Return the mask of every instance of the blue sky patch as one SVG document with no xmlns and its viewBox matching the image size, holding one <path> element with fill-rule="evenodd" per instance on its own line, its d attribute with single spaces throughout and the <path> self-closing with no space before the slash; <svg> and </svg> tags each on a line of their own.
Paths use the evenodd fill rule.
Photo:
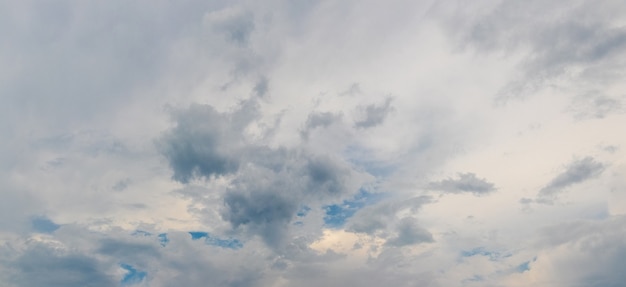
<svg viewBox="0 0 626 287">
<path fill-rule="evenodd" d="M 153 235 L 149 232 L 141 230 L 137 230 L 135 231 L 130 235 L 137 236 L 149 236 Z"/>
<path fill-rule="evenodd" d="M 216 237 L 210 236 L 205 239 L 205 243 L 212 245 L 221 247 L 225 248 L 234 249 L 234 250 L 239 249 L 243 247 L 243 245 L 239 240 L 235 239 L 221 239 Z"/>
<path fill-rule="evenodd" d="M 122 286 L 132 285 L 134 284 L 141 283 L 146 276 L 147 276 L 147 272 L 141 271 L 139 271 L 132 266 L 131 265 L 123 263 L 119 266 L 127 271 L 127 272 L 124 276 L 120 282 L 121 282 Z"/>
<path fill-rule="evenodd" d="M 243 247 L 243 243 L 236 239 L 223 239 L 216 237 L 206 232 L 197 231 L 193 231 L 189 233 L 194 241 L 203 238 L 206 244 L 235 250 Z"/>
<path fill-rule="evenodd" d="M 206 232 L 193 231 L 188 233 L 191 235 L 192 240 L 197 240 L 204 237 L 208 237 L 208 233 Z"/>
<path fill-rule="evenodd" d="M 307 206 L 303 206 L 298 212 L 296 215 L 299 217 L 303 217 L 306 216 L 311 209 L 311 208 Z"/>
<path fill-rule="evenodd" d="M 377 201 L 382 198 L 382 194 L 378 193 L 371 193 L 362 189 L 350 200 L 345 200 L 340 204 L 336 204 L 324 206 L 325 214 L 324 221 L 326 226 L 333 228 L 338 228 L 344 225 L 347 219 L 351 217 L 360 209 Z"/>
<path fill-rule="evenodd" d="M 496 261 L 502 258 L 510 257 L 512 255 L 510 254 L 501 254 L 500 252 L 496 251 L 490 251 L 486 249 L 483 247 L 478 247 L 468 251 L 462 251 L 461 254 L 462 257 L 470 257 L 480 255 L 478 256 L 483 256 L 487 257 L 492 261 Z"/>
<path fill-rule="evenodd" d="M 36 217 L 31 220 L 32 227 L 33 227 L 35 231 L 42 233 L 52 233 L 61 227 L 46 217 Z"/>
<path fill-rule="evenodd" d="M 522 272 L 529 271 L 530 269 L 530 265 L 529 267 L 530 261 L 528 261 L 519 265 L 516 269 L 519 273 L 524 273 Z"/>
<path fill-rule="evenodd" d="M 395 169 L 393 165 L 383 161 L 370 160 L 368 155 L 372 155 L 372 151 L 367 149 L 363 147 L 352 145 L 354 146 L 350 146 L 344 150 L 344 154 L 349 161 L 356 166 L 377 177 L 385 177 L 393 173 Z"/>
<path fill-rule="evenodd" d="M 166 233 L 160 233 L 162 234 L 158 234 L 158 239 L 161 245 L 161 246 L 165 247 L 169 242 L 170 241 Z"/>
</svg>

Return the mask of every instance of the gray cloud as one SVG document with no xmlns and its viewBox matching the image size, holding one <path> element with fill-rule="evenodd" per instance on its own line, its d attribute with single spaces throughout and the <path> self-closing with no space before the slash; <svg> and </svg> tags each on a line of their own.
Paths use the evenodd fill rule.
<svg viewBox="0 0 626 287">
<path fill-rule="evenodd" d="M 605 165 L 597 161 L 591 157 L 586 157 L 580 160 L 575 160 L 567 165 L 565 171 L 558 175 L 539 191 L 539 196 L 553 196 L 562 191 L 563 189 L 575 184 L 580 183 L 600 175 L 605 170 Z"/>
<path fill-rule="evenodd" d="M 351 175 L 350 171 L 329 158 L 303 154 L 272 152 L 268 151 L 267 161 L 264 157 L 255 157 L 251 163 L 255 166 L 243 169 L 239 172 L 231 187 L 227 189 L 223 196 L 224 208 L 221 213 L 223 219 L 231 223 L 234 228 L 242 227 L 249 233 L 259 235 L 271 247 L 279 250 L 287 246 L 289 242 L 285 241 L 288 237 L 291 222 L 302 205 L 318 205 L 326 200 L 333 199 L 335 200 L 356 192 L 348 189 L 348 181 Z"/>
<path fill-rule="evenodd" d="M 624 216 L 615 216 L 599 221 L 577 221 L 544 227 L 537 243 L 541 249 L 541 255 L 537 256 L 537 261 L 532 263 L 530 267 L 541 268 L 548 265 L 554 268 L 549 275 L 553 278 L 560 278 L 561 286 L 576 284 L 580 283 L 586 286 L 621 286 L 626 278 L 626 274 L 619 269 L 626 263 L 626 227 L 626 221 Z M 566 252 L 559 252 L 559 250 L 566 250 Z M 586 268 L 579 268 L 582 264 Z"/>
<path fill-rule="evenodd" d="M 250 40 L 250 37 L 255 27 L 254 14 L 241 8 L 236 7 L 234 8 L 226 9 L 210 13 L 205 17 L 205 21 L 213 28 L 224 35 L 229 41 L 241 46 L 247 46 Z"/>
<path fill-rule="evenodd" d="M 574 98 L 567 110 L 573 114 L 576 119 L 583 119 L 592 118 L 601 119 L 613 114 L 624 112 L 623 106 L 620 99 L 606 95 L 599 91 L 589 91 Z"/>
<path fill-rule="evenodd" d="M 236 112 L 226 113 L 217 112 L 212 106 L 194 104 L 187 110 L 175 113 L 176 126 L 162 137 L 157 143 L 160 150 L 167 159 L 174 173 L 173 178 L 178 181 L 185 183 L 194 178 L 217 176 L 235 172 L 240 164 L 239 154 L 242 148 L 243 139 L 241 132 L 256 116 L 257 112 L 256 101 L 243 102 Z"/>
<path fill-rule="evenodd" d="M 260 235 L 268 245 L 274 248 L 278 248 L 284 246 L 289 224 L 297 211 L 299 206 L 297 201 L 291 198 L 286 197 L 289 190 L 283 190 L 290 186 L 281 186 L 281 183 L 274 183 L 266 188 L 252 189 L 256 187 L 240 186 L 235 190 L 228 192 L 224 197 L 224 203 L 226 208 L 222 214 L 223 218 L 232 224 L 235 229 L 241 226 L 246 226 L 250 232 Z"/>
<path fill-rule="evenodd" d="M 112 256 L 120 259 L 130 257 L 128 256 L 137 257 L 142 257 L 146 256 L 151 257 L 159 257 L 160 253 L 153 244 L 147 244 L 144 242 L 132 242 L 113 239 L 104 239 L 100 241 L 100 246 L 97 250 L 98 253 L 105 254 L 108 256 Z"/>
<path fill-rule="evenodd" d="M 573 100 L 566 112 L 600 127 L 594 143 L 577 143 L 569 148 L 584 150 L 600 142 L 615 144 L 603 157 L 621 157 L 622 137 L 613 131 L 625 106 L 620 83 L 624 76 L 626 38 L 623 23 L 626 7 L 620 0 L 580 0 L 565 6 L 561 1 L 478 1 L 442 0 L 434 4 L 456 8 L 454 16 L 445 18 L 459 43 L 479 52 L 450 55 L 450 43 L 430 20 L 443 16 L 433 12 L 428 1 L 388 1 L 382 9 L 378 1 L 184 1 L 173 5 L 171 1 L 123 3 L 119 1 L 44 4 L 28 1 L 0 1 L 0 32 L 6 45 L 0 45 L 0 135 L 0 247 L 0 283 L 11 286 L 118 286 L 123 278 L 126 264 L 147 275 L 138 286 L 454 286 L 458 285 L 509 286 L 512 282 L 495 282 L 522 261 L 529 270 L 514 274 L 514 280 L 544 275 L 539 282 L 514 281 L 530 286 L 546 282 L 556 285 L 623 286 L 624 228 L 622 217 L 607 215 L 621 212 L 620 176 L 610 176 L 610 182 L 597 182 L 588 201 L 523 213 L 499 204 L 497 210 L 485 209 L 465 220 L 467 209 L 453 197 L 434 202 L 428 197 L 415 197 L 421 176 L 458 165 L 459 149 L 472 153 L 487 141 L 494 146 L 486 155 L 507 162 L 524 150 L 533 155 L 542 146 L 528 145 L 540 131 L 523 133 L 519 142 L 510 127 L 526 126 L 524 115 L 490 108 L 485 98 L 503 85 L 501 100 L 546 87 Z M 565 172 L 545 185 L 547 197 L 602 173 L 619 175 L 621 166 L 590 165 Z M 469 173 L 432 183 L 440 192 L 484 194 L 495 191 L 494 184 Z M 458 244 L 512 251 L 496 263 L 476 257 L 458 261 Z M 209 245 L 203 240 L 190 240 L 189 227 L 243 243 L 235 250 Z M 532 246 L 536 224 L 592 216 L 594 221 L 554 226 L 544 241 Z M 327 206 L 349 206 L 344 225 L 333 228 L 323 222 Z M 547 134 L 555 127 L 544 120 L 581 131 L 555 115 L 545 113 L 534 119 Z M 506 182 L 510 198 L 517 198 L 537 183 L 523 179 Z M 541 110 L 563 110 L 560 99 L 546 101 Z M 374 191 L 381 199 L 360 201 L 359 190 Z M 173 111 L 170 128 L 162 106 L 190 107 Z M 392 101 L 375 95 L 388 92 L 399 96 Z M 467 154 L 461 164 L 472 164 L 476 154 Z M 533 166 L 532 157 L 523 158 L 519 166 Z M 422 217 L 417 211 L 430 201 L 432 205 Z M 352 239 L 363 248 L 349 251 Z M 492 181 L 511 179 L 506 173 Z M 604 204 L 598 213 L 594 204 Z"/>
<path fill-rule="evenodd" d="M 324 128 L 341 121 L 343 115 L 329 112 L 314 112 L 309 115 L 305 124 L 305 126 L 301 132 L 301 138 L 308 139 L 310 132 L 318 128 Z"/>
<path fill-rule="evenodd" d="M 122 191 L 126 189 L 132 182 L 133 181 L 129 178 L 125 178 L 116 182 L 112 187 L 113 190 L 118 191 Z"/>
<path fill-rule="evenodd" d="M 416 219 L 411 217 L 407 217 L 401 219 L 396 227 L 397 235 L 387 240 L 385 244 L 391 246 L 400 247 L 419 243 L 430 242 L 434 241 L 432 234 L 425 229 L 417 225 Z"/>
<path fill-rule="evenodd" d="M 40 286 L 115 286 L 117 282 L 115 282 L 111 275 L 105 272 L 106 268 L 95 259 L 80 253 L 66 252 L 41 244 L 32 245 L 16 259 L 12 261 L 10 267 L 14 270 L 8 279 L 17 286 L 31 287 Z"/>
<path fill-rule="evenodd" d="M 268 93 L 269 87 L 269 80 L 265 77 L 261 77 L 257 82 L 255 86 L 254 87 L 254 93 L 255 91 L 257 97 L 263 97 Z"/>
<path fill-rule="evenodd" d="M 52 221 L 48 218 L 44 216 L 40 216 L 33 218 L 31 222 L 34 230 L 38 232 L 47 233 L 51 233 L 58 229 L 60 226 Z"/>
<path fill-rule="evenodd" d="M 505 101 L 512 97 L 522 97 L 541 88 L 563 85 L 556 80 L 559 76 L 571 83 L 592 85 L 597 81 L 608 82 L 621 79 L 624 73 L 622 67 L 626 59 L 621 51 L 626 47 L 626 29 L 616 23 L 623 17 L 624 9 L 619 1 L 608 0 L 599 5 L 596 1 L 580 1 L 565 8 L 560 1 L 527 1 L 523 3 L 515 1 L 501 1 L 488 4 L 480 9 L 473 9 L 464 5 L 452 6 L 442 3 L 434 9 L 436 15 L 445 15 L 443 23 L 460 47 L 473 47 L 480 52 L 513 54 L 521 51 L 525 56 L 520 67 L 523 72 L 519 79 L 511 82 L 502 89 L 498 100 Z M 582 71 L 577 73 L 572 70 Z"/>
<path fill-rule="evenodd" d="M 370 128 L 382 124 L 390 112 L 391 112 L 395 109 L 391 106 L 392 98 L 388 97 L 385 102 L 379 105 L 374 104 L 366 106 L 364 109 L 364 118 L 361 120 L 355 122 L 355 127 L 360 128 Z"/>
<path fill-rule="evenodd" d="M 173 179 L 185 184 L 196 178 L 212 179 L 217 176 L 228 175 L 232 177 L 231 185 L 220 194 L 224 204 L 220 214 L 223 220 L 229 223 L 233 229 L 245 231 L 245 234 L 260 236 L 268 246 L 278 250 L 288 245 L 287 239 L 291 226 L 291 222 L 302 205 L 318 205 L 327 200 L 337 200 L 357 191 L 351 182 L 353 172 L 350 166 L 340 160 L 323 155 L 316 155 L 299 148 L 271 148 L 261 143 L 248 141 L 241 132 L 258 118 L 258 104 L 255 99 L 244 101 L 234 110 L 224 113 L 217 112 L 212 106 L 192 105 L 189 109 L 175 112 L 176 126 L 164 134 L 157 142 L 157 146 L 168 161 L 174 173 Z M 208 206 L 214 206 L 213 197 L 206 197 L 198 193 L 209 192 L 204 189 L 189 189 L 184 192 L 196 200 L 195 204 L 202 202 Z M 309 120 L 309 127 L 326 123 L 326 116 L 314 117 Z"/>
<path fill-rule="evenodd" d="M 346 193 L 346 183 L 344 182 L 349 175 L 349 171 L 345 168 L 341 167 L 328 157 L 313 157 L 308 160 L 305 169 L 309 179 L 309 185 L 308 190 L 310 192 L 334 195 L 340 195 Z"/>
<path fill-rule="evenodd" d="M 339 96 L 355 96 L 363 93 L 362 92 L 362 91 L 359 83 L 352 83 L 348 89 L 340 93 Z"/>
<path fill-rule="evenodd" d="M 469 192 L 478 195 L 484 194 L 492 192 L 496 190 L 493 183 L 488 182 L 484 179 L 479 178 L 473 173 L 458 173 L 459 179 L 451 179 L 451 178 L 436 182 L 431 182 L 428 186 L 428 188 L 442 191 L 448 193 L 458 193 Z"/>
<path fill-rule="evenodd" d="M 413 213 L 420 209 L 424 205 L 431 202 L 431 198 L 427 196 L 420 196 L 402 200 L 400 201 L 391 199 L 385 200 L 373 205 L 364 208 L 356 212 L 354 216 L 349 220 L 347 229 L 346 230 L 357 233 L 363 233 L 373 235 L 387 236 L 389 231 L 393 228 L 394 223 L 398 220 L 397 213 L 403 210 L 408 210 Z"/>
<path fill-rule="evenodd" d="M 0 92 L 15 101 L 10 114 L 29 111 L 39 116 L 35 123 L 53 128 L 77 124 L 74 119 L 81 118 L 83 122 L 94 120 L 97 116 L 127 103 L 133 89 L 152 85 L 169 64 L 169 49 L 193 27 L 202 21 L 203 14 L 215 4 L 197 2 L 189 5 L 182 5 L 163 14 L 159 9 L 147 9 L 139 2 L 127 5 L 122 12 L 114 4 L 77 6 L 67 0 L 54 5 L 36 5 L 28 1 L 18 5 L 2 4 L 0 32 L 10 44 L 0 49 L 0 58 L 11 57 L 15 59 L 16 55 L 29 55 L 11 63 L 22 68 L 13 70 L 11 81 L 1 85 Z M 24 11 L 24 18 L 15 17 Z"/>
</svg>

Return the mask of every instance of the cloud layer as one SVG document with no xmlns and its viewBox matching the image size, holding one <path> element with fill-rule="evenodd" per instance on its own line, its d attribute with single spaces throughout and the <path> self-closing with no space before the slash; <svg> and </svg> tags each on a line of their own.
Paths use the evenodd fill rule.
<svg viewBox="0 0 626 287">
<path fill-rule="evenodd" d="M 0 249 L 0 282 L 7 286 L 291 286 L 621 286 L 626 279 L 620 268 L 625 264 L 626 166 L 624 159 L 624 58 L 626 6 L 619 1 L 575 1 L 565 6 L 559 1 L 392 1 L 189 1 L 175 3 L 156 1 L 89 3 L 65 0 L 53 5 L 28 1 L 0 3 L 0 101 Z"/>
</svg>

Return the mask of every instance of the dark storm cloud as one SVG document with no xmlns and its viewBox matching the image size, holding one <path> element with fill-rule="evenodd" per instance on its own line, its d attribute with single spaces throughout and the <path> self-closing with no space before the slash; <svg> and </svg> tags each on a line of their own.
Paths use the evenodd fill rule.
<svg viewBox="0 0 626 287">
<path fill-rule="evenodd" d="M 390 112 L 391 112 L 395 109 L 391 106 L 392 98 L 387 98 L 384 103 L 377 105 L 375 104 L 369 105 L 364 108 L 364 119 L 355 122 L 355 127 L 360 128 L 368 128 L 376 126 L 382 124 Z"/>
<path fill-rule="evenodd" d="M 10 267 L 13 271 L 10 277 L 10 282 L 22 287 L 51 286 L 115 286 L 117 282 L 115 282 L 111 276 L 105 272 L 105 268 L 95 259 L 80 253 L 65 252 L 42 244 L 29 247 L 29 249 L 24 252 L 14 261 L 10 263 Z"/>
<path fill-rule="evenodd" d="M 391 246 L 399 247 L 421 243 L 430 242 L 434 242 L 432 234 L 422 227 L 418 226 L 416 219 L 411 217 L 407 217 L 400 220 L 396 229 L 397 235 L 387 240 L 385 244 Z"/>
<path fill-rule="evenodd" d="M 458 173 L 459 179 L 453 179 L 449 178 L 441 181 L 435 182 L 431 182 L 428 186 L 428 188 L 441 191 L 448 193 L 458 193 L 469 192 L 478 195 L 489 193 L 495 190 L 494 184 L 489 182 L 484 179 L 479 178 L 473 173 Z"/>
<path fill-rule="evenodd" d="M 580 160 L 576 160 L 567 165 L 565 171 L 558 175 L 539 191 L 539 196 L 552 196 L 562 191 L 563 189 L 575 184 L 580 183 L 600 175 L 605 170 L 605 165 L 597 161 L 591 157 L 586 157 Z"/>
</svg>

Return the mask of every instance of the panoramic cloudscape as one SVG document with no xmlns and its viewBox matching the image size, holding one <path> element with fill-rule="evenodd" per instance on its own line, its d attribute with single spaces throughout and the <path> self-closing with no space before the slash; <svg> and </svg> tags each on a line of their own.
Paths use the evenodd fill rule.
<svg viewBox="0 0 626 287">
<path fill-rule="evenodd" d="M 35 1 L 0 1 L 0 135 L 0 281 L 2 286 L 276 286 L 622 286 L 626 280 L 626 122 L 626 3 L 617 0 L 535 1 L 494 0 L 390 1 L 246 1 Z"/>
</svg>

